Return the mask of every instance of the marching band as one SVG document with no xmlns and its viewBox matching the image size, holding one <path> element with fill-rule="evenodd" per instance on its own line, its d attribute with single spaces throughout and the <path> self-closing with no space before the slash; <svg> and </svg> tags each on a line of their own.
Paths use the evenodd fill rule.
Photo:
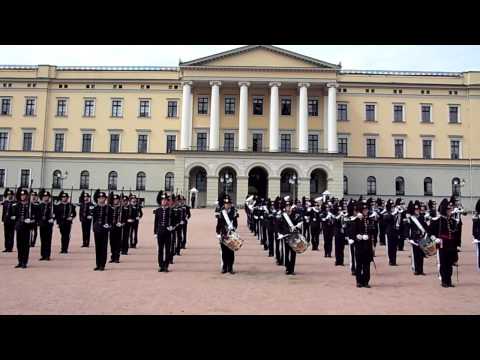
<svg viewBox="0 0 480 360">
<path fill-rule="evenodd" d="M 322 235 L 324 258 L 335 257 L 334 266 L 345 266 L 348 261 L 348 269 L 355 278 L 357 287 L 370 287 L 370 265 L 375 259 L 376 246 L 385 246 L 389 266 L 397 266 L 397 251 L 403 251 L 405 242 L 410 245 L 411 268 L 414 275 L 424 275 L 424 258 L 436 258 L 439 279 L 442 287 L 453 287 L 452 278 L 453 268 L 458 266 L 458 254 L 461 248 L 462 218 L 466 213 L 457 198 L 443 199 L 438 206 L 432 199 L 426 203 L 411 200 L 406 207 L 402 198 L 384 200 L 380 198 L 339 199 L 325 195 L 310 199 L 304 197 L 300 200 L 277 196 L 274 200 L 251 195 L 245 199 L 245 211 L 248 229 L 258 240 L 260 245 L 277 264 L 285 267 L 285 275 L 295 275 L 296 254 L 303 254 L 310 246 L 312 251 L 318 251 Z M 49 261 L 51 257 L 51 248 L 54 224 L 58 225 L 61 241 L 61 254 L 68 253 L 72 224 L 78 213 L 82 234 L 82 247 L 89 247 L 91 231 L 94 235 L 96 260 L 95 271 L 103 271 L 106 265 L 109 243 L 111 255 L 110 263 L 120 263 L 120 255 L 128 255 L 129 248 L 136 248 L 138 243 L 138 227 L 143 214 L 142 206 L 135 195 L 109 194 L 97 190 L 93 196 L 83 191 L 77 204 L 72 203 L 70 195 L 62 190 L 58 196 L 59 201 L 55 204 L 51 193 L 41 188 L 38 194 L 31 189 L 18 188 L 16 192 L 5 189 L 2 205 L 2 221 L 4 225 L 4 252 L 12 252 L 15 238 L 18 252 L 18 263 L 16 268 L 28 268 L 30 247 L 34 247 L 39 232 L 41 261 Z M 180 256 L 187 243 L 187 227 L 191 212 L 182 195 L 167 194 L 160 190 L 157 197 L 159 207 L 154 210 L 154 236 L 157 241 L 159 272 L 168 272 L 175 256 Z M 215 209 L 216 225 L 215 231 L 221 250 L 221 273 L 234 273 L 235 252 L 242 247 L 243 241 L 237 231 L 239 214 L 228 194 L 222 194 Z M 472 216 L 472 230 L 473 242 L 476 252 L 476 268 L 480 272 L 480 199 Z"/>
</svg>

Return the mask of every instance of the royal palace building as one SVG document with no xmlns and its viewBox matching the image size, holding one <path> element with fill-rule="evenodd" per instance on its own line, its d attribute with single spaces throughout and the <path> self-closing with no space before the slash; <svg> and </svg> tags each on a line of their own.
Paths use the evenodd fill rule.
<svg viewBox="0 0 480 360">
<path fill-rule="evenodd" d="M 344 70 L 339 66 L 272 46 L 252 45 L 186 62 L 180 62 L 178 67 L 73 67 L 48 65 L 28 66 L 0 66 L 0 190 L 21 186 L 46 187 L 56 193 L 62 189 L 73 191 L 75 200 L 82 188 L 134 192 L 145 199 L 147 205 L 154 205 L 158 190 L 189 195 L 194 187 L 197 191 L 197 206 L 213 206 L 221 191 L 228 192 L 240 206 L 247 194 L 256 193 L 265 197 L 290 194 L 294 197 L 316 196 L 327 190 L 334 196 L 356 197 L 360 195 L 377 197 L 436 198 L 458 195 L 469 210 L 480 196 L 480 72 L 425 72 Z"/>
</svg>

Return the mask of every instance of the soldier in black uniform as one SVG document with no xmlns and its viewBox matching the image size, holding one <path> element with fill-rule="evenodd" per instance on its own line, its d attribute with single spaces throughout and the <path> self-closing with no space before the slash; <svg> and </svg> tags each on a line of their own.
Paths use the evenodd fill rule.
<svg viewBox="0 0 480 360">
<path fill-rule="evenodd" d="M 285 265 L 286 269 L 285 274 L 290 275 L 295 275 L 296 252 L 286 243 L 285 239 L 287 235 L 296 232 L 301 232 L 301 228 L 303 221 L 303 219 L 301 215 L 295 212 L 292 208 L 290 200 L 285 200 L 283 206 L 282 205 L 283 210 L 280 217 L 279 222 L 278 230 L 279 234 L 279 239 L 284 242 L 285 256 Z M 289 224 L 287 218 L 291 221 L 292 225 Z"/>
<path fill-rule="evenodd" d="M 171 225 L 172 210 L 168 205 L 169 200 L 167 195 L 160 191 L 157 196 L 157 203 L 161 206 L 154 211 L 154 235 L 158 244 L 158 256 L 159 272 L 169 272 L 168 268 L 170 263 L 171 251 L 170 252 L 171 244 L 171 233 L 173 229 Z"/>
<path fill-rule="evenodd" d="M 17 192 L 17 202 L 13 208 L 12 217 L 15 221 L 15 226 L 17 243 L 18 259 L 18 264 L 15 268 L 27 268 L 30 248 L 30 234 L 36 221 L 35 216 L 36 215 L 29 200 L 29 194 L 27 190 L 19 188 Z"/>
<path fill-rule="evenodd" d="M 71 230 L 73 220 L 76 216 L 76 212 L 75 207 L 69 200 L 69 195 L 62 191 L 59 195 L 61 202 L 55 206 L 54 210 L 55 214 L 56 221 L 59 227 L 61 236 L 61 254 L 68 253 L 68 249 L 69 245 Z"/>
<path fill-rule="evenodd" d="M 335 228 L 335 220 L 333 215 L 330 210 L 331 210 L 331 205 L 322 204 L 321 210 L 321 214 L 320 218 L 322 222 L 323 235 L 324 243 L 324 257 L 331 257 L 331 255 L 333 244 L 333 239 Z"/>
<path fill-rule="evenodd" d="M 132 225 L 135 220 L 135 218 L 132 207 L 129 202 L 129 197 L 125 195 L 122 198 L 122 210 L 124 215 L 123 222 L 122 232 L 121 239 L 121 255 L 128 255 L 129 243 L 129 237 L 131 230 Z"/>
<path fill-rule="evenodd" d="M 381 198 L 377 198 L 376 203 L 376 211 L 378 215 L 378 222 L 379 238 L 379 242 L 380 246 L 385 246 L 386 242 L 386 236 L 385 225 L 383 220 L 383 216 L 386 211 L 385 209 L 384 202 Z"/>
<path fill-rule="evenodd" d="M 321 199 L 320 197 L 313 200 L 313 207 L 308 208 L 307 214 L 310 225 L 311 237 L 312 251 L 318 251 L 319 243 L 319 238 L 321 231 L 321 221 L 320 214 L 321 216 L 320 207 L 320 203 Z"/>
<path fill-rule="evenodd" d="M 106 203 L 107 199 L 107 195 L 103 192 L 97 190 L 94 196 L 94 201 L 97 203 L 92 211 L 94 239 L 95 243 L 96 263 L 95 271 L 104 271 L 108 254 L 108 240 L 109 230 L 112 228 L 113 214 L 112 208 Z"/>
<path fill-rule="evenodd" d="M 39 195 L 41 202 L 39 205 L 37 214 L 40 231 L 40 252 L 41 256 L 40 261 L 50 261 L 52 237 L 53 233 L 53 228 L 55 217 L 53 210 L 53 204 L 51 198 L 51 194 L 43 189 L 39 190 Z"/>
<path fill-rule="evenodd" d="M 335 230 L 334 234 L 335 238 L 335 266 L 344 266 L 344 251 L 346 239 L 345 236 L 345 226 L 344 217 L 347 215 L 343 208 L 339 208 L 340 205 L 335 204 L 333 207 L 332 212 L 335 218 Z"/>
<path fill-rule="evenodd" d="M 412 246 L 412 269 L 415 275 L 425 275 L 423 268 L 424 259 L 425 255 L 420 246 L 419 241 L 423 239 L 425 236 L 429 236 L 428 231 L 428 226 L 423 215 L 420 212 L 420 203 L 417 199 L 414 204 L 411 200 L 409 204 L 408 204 L 406 216 L 409 222 L 409 231 L 408 236 L 409 242 Z"/>
<path fill-rule="evenodd" d="M 275 246 L 275 250 L 276 264 L 280 266 L 284 265 L 284 252 L 283 241 L 279 237 L 279 226 L 281 218 L 282 211 L 281 207 L 282 203 L 280 197 L 276 197 L 274 205 L 274 232 Z"/>
<path fill-rule="evenodd" d="M 477 270 L 480 271 L 480 199 L 476 202 L 475 211 L 472 216 L 472 231 L 473 241 L 472 241 L 475 247 L 476 251 L 476 260 Z"/>
<path fill-rule="evenodd" d="M 274 255 L 275 232 L 275 213 L 274 202 L 269 199 L 267 205 L 267 209 L 264 215 L 266 225 L 267 237 L 267 242 L 269 253 L 268 257 L 273 257 Z"/>
<path fill-rule="evenodd" d="M 37 192 L 33 191 L 31 191 L 30 196 L 30 200 L 32 204 L 32 211 L 37 212 L 39 204 L 39 200 Z M 38 235 L 38 222 L 34 224 L 33 223 L 32 228 L 30 244 L 31 247 L 35 247 L 36 242 Z"/>
<path fill-rule="evenodd" d="M 217 217 L 217 222 L 216 229 L 217 239 L 219 240 L 222 253 L 222 272 L 223 274 L 227 272 L 231 274 L 235 273 L 233 269 L 234 262 L 235 258 L 234 251 L 225 245 L 222 240 L 223 237 L 227 237 L 229 231 L 234 231 L 238 228 L 238 223 L 237 219 L 239 215 L 236 209 L 232 204 L 231 199 L 229 195 L 224 195 L 221 208 Z M 228 222 L 225 218 L 225 212 L 229 220 Z"/>
<path fill-rule="evenodd" d="M 390 198 L 386 204 L 385 210 L 386 211 L 383 216 L 383 221 L 385 228 L 387 238 L 386 244 L 388 257 L 390 266 L 397 266 L 396 260 L 398 244 L 398 231 L 397 224 L 399 228 L 400 214 L 397 213 L 397 210 L 393 208 L 393 202 Z"/>
<path fill-rule="evenodd" d="M 138 203 L 138 199 L 137 199 L 136 195 L 131 195 L 130 200 L 130 204 L 132 208 L 132 210 L 135 215 L 134 214 L 135 221 L 132 223 L 129 237 L 130 241 L 130 248 L 136 248 L 136 247 L 138 243 L 138 228 L 140 219 L 143 217 L 142 205 Z"/>
<path fill-rule="evenodd" d="M 373 227 L 372 220 L 368 215 L 369 208 L 367 204 L 363 202 L 359 202 L 357 218 L 354 221 L 355 236 L 354 240 L 356 263 L 356 275 L 357 287 L 363 287 L 370 288 L 369 282 L 370 278 L 370 264 L 373 260 Z"/>
<path fill-rule="evenodd" d="M 3 252 L 12 252 L 14 244 L 15 228 L 15 220 L 11 219 L 13 208 L 15 203 L 14 192 L 7 187 L 4 192 L 4 199 L 2 205 L 2 221 L 4 224 L 5 250 L 4 248 Z"/>
<path fill-rule="evenodd" d="M 183 231 L 182 227 L 184 222 L 183 220 L 185 217 L 185 210 L 181 204 L 181 196 L 177 195 L 173 206 L 174 222 L 171 226 L 174 226 L 174 240 L 175 238 L 174 247 L 174 254 L 180 256 L 181 254 L 181 249 L 183 241 Z"/>
<path fill-rule="evenodd" d="M 352 199 L 347 203 L 347 214 L 344 218 L 345 224 L 345 233 L 348 244 L 349 254 L 349 260 L 351 275 L 356 276 L 356 266 L 355 251 L 354 240 L 356 236 L 355 231 L 355 221 L 357 218 L 355 210 L 356 206 L 356 201 Z"/>
<path fill-rule="evenodd" d="M 81 224 L 82 230 L 82 234 L 83 242 L 81 247 L 89 247 L 90 242 L 92 219 L 91 211 L 93 210 L 94 206 L 91 200 L 90 194 L 86 193 L 83 190 L 79 199 L 79 217 Z"/>
<path fill-rule="evenodd" d="M 119 263 L 120 261 L 121 242 L 122 232 L 125 220 L 125 213 L 123 208 L 120 202 L 120 195 L 111 193 L 110 196 L 110 200 L 112 216 L 112 226 L 110 232 L 110 241 L 111 259 L 108 263 Z"/>
<path fill-rule="evenodd" d="M 187 236 L 187 232 L 188 222 L 191 217 L 191 213 L 190 208 L 186 203 L 185 197 L 182 194 L 181 199 L 181 206 L 183 209 L 181 222 L 182 230 L 182 241 L 181 248 L 184 249 L 186 248 Z"/>
</svg>

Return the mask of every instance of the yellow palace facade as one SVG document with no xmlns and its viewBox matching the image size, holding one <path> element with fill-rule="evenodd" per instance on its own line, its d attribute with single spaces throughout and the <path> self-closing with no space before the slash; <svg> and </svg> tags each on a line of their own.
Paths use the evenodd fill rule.
<svg viewBox="0 0 480 360">
<path fill-rule="evenodd" d="M 83 188 L 134 192 L 145 198 L 146 205 L 153 205 L 159 189 L 189 196 L 196 188 L 198 206 L 213 206 L 221 191 L 229 192 L 239 205 L 248 194 L 255 193 L 265 197 L 290 194 L 295 197 L 316 196 L 326 190 L 336 197 L 370 196 L 416 198 L 438 198 L 457 194 L 468 209 L 480 196 L 480 148 L 477 137 L 480 132 L 480 72 L 421 72 L 344 70 L 339 66 L 272 46 L 252 45 L 182 63 L 177 67 L 75 67 L 44 65 L 32 66 L 0 65 L 0 190 L 33 184 L 33 188 L 46 187 L 56 193 L 62 189 L 73 190 L 75 198 Z"/>
</svg>

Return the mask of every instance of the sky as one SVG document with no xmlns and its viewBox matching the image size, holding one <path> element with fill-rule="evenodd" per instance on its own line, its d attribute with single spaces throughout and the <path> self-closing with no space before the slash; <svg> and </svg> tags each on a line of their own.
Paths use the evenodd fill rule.
<svg viewBox="0 0 480 360">
<path fill-rule="evenodd" d="M 179 60 L 187 61 L 243 46 L 241 45 L 127 45 L 123 46 L 115 45 L 0 45 L 0 65 L 33 65 L 44 64 L 68 66 L 178 66 Z M 321 60 L 336 64 L 341 63 L 343 69 L 363 70 L 438 71 L 459 71 L 480 70 L 480 45 L 474 45 L 411 45 L 276 45 L 276 46 Z"/>
</svg>

